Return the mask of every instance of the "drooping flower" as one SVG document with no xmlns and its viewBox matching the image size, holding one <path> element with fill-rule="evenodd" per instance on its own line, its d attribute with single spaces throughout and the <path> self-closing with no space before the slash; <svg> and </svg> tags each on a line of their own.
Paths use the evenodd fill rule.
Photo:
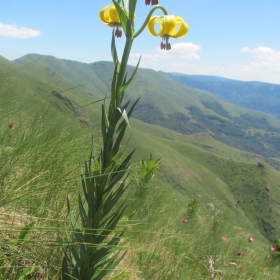
<svg viewBox="0 0 280 280">
<path fill-rule="evenodd" d="M 111 27 L 115 27 L 116 28 L 115 32 L 115 36 L 117 37 L 121 37 L 122 35 L 122 31 L 118 29 L 121 27 L 121 21 L 120 19 L 117 11 L 115 5 L 111 4 L 110 4 L 101 9 L 99 16 L 100 20 L 105 24 Z"/>
<path fill-rule="evenodd" d="M 111 27 L 115 27 L 115 26 L 120 24 L 121 22 L 115 6 L 114 4 L 110 4 L 101 9 L 100 14 L 99 12 L 99 17 L 101 21 L 105 24 L 110 26 Z"/>
<path fill-rule="evenodd" d="M 228 239 L 224 236 L 223 236 L 220 238 L 224 241 L 226 241 Z"/>
<path fill-rule="evenodd" d="M 119 181 L 119 184 L 123 184 L 123 181 Z"/>
<path fill-rule="evenodd" d="M 149 21 L 147 25 L 148 32 L 152 35 L 154 36 L 158 36 L 163 38 L 161 44 L 160 43 L 160 48 L 166 50 L 170 50 L 171 46 L 169 42 L 169 37 L 176 38 L 180 38 L 186 35 L 188 31 L 188 26 L 186 22 L 179 16 L 169 15 L 165 15 L 163 16 L 152 16 Z M 159 31 L 155 31 L 156 24 L 159 24 Z"/>
<path fill-rule="evenodd" d="M 145 4 L 147 5 L 151 5 L 149 4 L 153 5 L 157 5 L 158 4 L 158 0 L 145 0 Z"/>
<path fill-rule="evenodd" d="M 238 250 L 237 255 L 241 256 L 243 253 L 239 251 Z"/>
<path fill-rule="evenodd" d="M 187 223 L 189 221 L 187 219 L 183 219 L 183 223 Z"/>
<path fill-rule="evenodd" d="M 277 247 L 276 246 L 272 246 L 271 249 L 273 251 L 277 251 Z"/>
<path fill-rule="evenodd" d="M 249 242 L 253 242 L 254 239 L 251 237 L 249 237 L 248 240 Z"/>
</svg>

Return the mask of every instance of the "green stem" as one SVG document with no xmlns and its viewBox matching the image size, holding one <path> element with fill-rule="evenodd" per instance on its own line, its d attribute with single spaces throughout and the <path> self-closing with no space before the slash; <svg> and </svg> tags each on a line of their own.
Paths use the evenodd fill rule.
<svg viewBox="0 0 280 280">
<path fill-rule="evenodd" d="M 129 3 L 129 19 L 132 24 L 132 22 L 134 23 L 134 15 L 137 3 L 137 0 L 130 0 Z M 133 25 L 134 28 L 134 24 Z M 134 30 L 133 31 L 134 33 Z"/>
<path fill-rule="evenodd" d="M 162 6 L 159 5 L 155 6 L 150 10 L 150 11 L 146 18 L 146 19 L 138 31 L 134 33 L 133 38 L 135 39 L 138 35 L 142 34 L 141 33 L 147 25 L 149 20 L 150 20 L 150 18 L 155 10 L 158 9 L 162 10 L 165 15 L 169 15 L 168 14 L 167 10 Z"/>
<path fill-rule="evenodd" d="M 129 57 L 133 42 L 133 38 L 128 38 L 126 41 L 125 47 L 123 53 L 122 59 L 120 65 L 119 71 L 116 84 L 116 107 L 118 107 L 122 104 L 119 104 L 120 99 L 119 93 L 123 83 L 124 78 L 127 65 Z"/>
<path fill-rule="evenodd" d="M 127 38 L 120 66 L 116 84 L 116 92 L 115 90 L 116 96 L 116 107 L 118 107 L 122 104 L 119 104 L 121 99 L 119 95 L 120 90 L 123 84 L 123 82 L 127 65 L 129 57 L 133 42 L 134 39 L 143 31 L 147 24 L 150 18 L 155 10 L 158 9 L 162 10 L 165 15 L 169 15 L 166 9 L 162 6 L 157 5 L 152 8 L 149 13 L 144 23 L 143 24 L 137 32 L 133 34 L 132 38 Z M 136 5 L 136 1 L 136 0 L 135 1 L 131 6 L 132 10 L 134 10 Z"/>
</svg>

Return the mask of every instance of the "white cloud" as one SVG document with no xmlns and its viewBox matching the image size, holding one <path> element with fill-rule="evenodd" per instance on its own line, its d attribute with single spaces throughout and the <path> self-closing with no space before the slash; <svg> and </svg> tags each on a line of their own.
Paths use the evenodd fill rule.
<svg viewBox="0 0 280 280">
<path fill-rule="evenodd" d="M 182 42 L 184 43 L 179 43 L 173 44 L 171 50 L 167 51 L 166 50 L 162 50 L 158 47 L 157 49 L 156 47 L 156 52 L 151 54 L 142 54 L 142 55 L 143 61 L 146 58 L 153 61 L 159 61 L 177 58 L 184 59 L 200 59 L 200 57 L 198 53 L 197 53 L 201 48 L 201 46 L 193 43 L 188 43 Z M 135 56 L 138 57 L 141 55 L 140 53 L 132 53 L 131 56 Z"/>
<path fill-rule="evenodd" d="M 259 47 L 255 49 L 251 49 L 247 47 L 243 47 L 240 52 L 254 54 L 256 59 L 252 62 L 250 64 L 252 68 L 260 69 L 264 69 L 265 68 L 269 71 L 275 71 L 279 73 L 280 76 L 280 68 L 279 70 L 280 64 L 280 50 L 273 50 L 273 49 L 269 47 L 259 46 Z"/>
<path fill-rule="evenodd" d="M 15 24 L 6 24 L 0 23 L 0 36 L 12 37 L 17 38 L 27 38 L 36 37 L 40 35 L 42 33 L 38 30 L 36 30 L 24 27 L 19 27 Z"/>
<path fill-rule="evenodd" d="M 199 59 L 200 57 L 197 53 L 201 48 L 201 46 L 193 43 L 188 43 L 185 42 L 181 43 L 177 43 L 172 45 L 172 49 L 168 51 L 164 51 L 160 50 L 160 48 L 157 48 L 157 51 L 162 53 L 163 52 L 164 56 L 168 58 L 174 57 L 178 57 L 186 59 Z"/>
<path fill-rule="evenodd" d="M 173 45 L 171 51 L 165 51 L 157 49 L 155 53 L 142 55 L 142 59 L 140 65 L 143 68 L 150 68 L 156 70 L 160 70 L 168 72 L 176 72 L 188 74 L 209 75 L 214 75 L 238 80 L 251 81 L 259 81 L 280 84 L 280 50 L 275 50 L 269 47 L 260 46 L 252 49 L 244 46 L 241 50 L 241 58 L 244 62 L 236 63 L 234 62 L 225 64 L 221 63 L 219 66 L 214 64 L 210 66 L 205 64 L 204 60 L 200 58 L 198 52 L 201 48 L 200 46 L 192 43 L 179 43 Z M 129 62 L 129 63 L 136 66 L 140 54 L 134 54 Z M 247 63 L 245 61 L 244 56 L 248 56 L 246 59 Z"/>
<path fill-rule="evenodd" d="M 275 52 L 274 50 L 268 47 L 259 46 L 259 47 L 255 49 L 251 49 L 247 47 L 243 47 L 241 50 L 241 52 L 255 53 L 260 54 L 271 54 Z"/>
</svg>

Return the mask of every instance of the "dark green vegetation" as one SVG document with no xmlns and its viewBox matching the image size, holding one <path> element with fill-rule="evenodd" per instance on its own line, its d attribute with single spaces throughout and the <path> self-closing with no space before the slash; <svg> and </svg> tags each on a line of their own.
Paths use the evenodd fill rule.
<svg viewBox="0 0 280 280">
<path fill-rule="evenodd" d="M 194 106 L 187 107 L 191 117 L 189 117 L 185 114 L 176 112 L 165 116 L 159 109 L 148 104 L 140 104 L 133 116 L 136 118 L 151 124 L 156 124 L 184 134 L 190 134 L 202 132 L 208 132 L 215 138 L 220 141 L 231 146 L 250 152 L 268 157 L 280 157 L 280 139 L 279 135 L 280 131 L 278 128 L 271 126 L 265 118 L 260 118 L 247 114 L 243 114 L 238 117 L 231 117 L 218 102 L 202 102 L 204 106 L 221 116 L 210 114 L 204 114 L 198 107 Z M 224 115 L 228 115 L 227 120 Z M 263 135 L 260 131 L 264 131 Z M 252 129 L 256 131 L 251 132 Z"/>
<path fill-rule="evenodd" d="M 126 136 L 129 141 L 128 152 L 136 148 L 132 166 L 135 171 L 127 180 L 133 182 L 127 191 L 129 206 L 119 226 L 120 230 L 127 229 L 124 238 L 131 238 L 130 243 L 125 247 L 129 252 L 115 275 L 128 275 L 128 279 L 210 279 L 209 262 L 210 255 L 215 262 L 215 268 L 226 272 L 224 279 L 267 279 L 267 270 L 273 279 L 277 279 L 279 272 L 273 262 L 269 261 L 269 243 L 280 231 L 279 219 L 280 215 L 280 173 L 265 162 L 279 166 L 279 134 L 280 124 L 278 120 L 264 113 L 251 111 L 226 103 L 202 91 L 181 85 L 152 70 L 140 69 L 127 95 L 134 100 L 141 95 L 141 100 L 134 116 L 145 121 L 133 120 Z M 108 96 L 109 82 L 112 76 L 113 64 L 106 62 L 87 64 L 48 57 L 43 57 L 34 63 L 19 70 L 12 70 L 38 59 L 39 55 L 30 55 L 14 62 L 0 58 L 0 138 L 1 234 L 2 247 L 12 243 L 19 234 L 21 226 L 36 221 L 36 230 L 32 235 L 33 241 L 21 247 L 21 258 L 27 258 L 34 265 L 43 269 L 45 277 L 54 277 L 59 269 L 61 253 L 60 246 L 65 235 L 65 227 L 68 223 L 66 201 L 67 195 L 73 206 L 76 193 L 76 184 L 79 180 L 79 163 L 88 158 L 92 131 L 97 151 L 101 142 L 100 122 L 101 110 L 100 100 Z M 137 179 L 140 159 L 148 158 L 150 152 L 162 159 L 162 164 L 152 184 L 147 189 L 139 189 L 137 184 L 133 183 Z M 191 214 L 189 207 L 196 198 L 199 203 L 198 209 Z M 2 273 L 9 273 L 2 266 L 8 261 L 0 254 Z M 11 254 L 8 258 L 19 262 L 18 256 Z M 254 236 L 255 242 L 247 243 L 248 236 Z M 221 241 L 223 234 L 229 239 L 225 242 Z M 236 251 L 241 251 L 244 255 L 238 256 Z M 228 264 L 236 263 L 237 269 Z M 38 270 L 35 279 L 39 279 Z M 188 222 L 182 223 L 186 217 Z"/>
<path fill-rule="evenodd" d="M 212 76 L 186 75 L 174 73 L 167 73 L 161 72 L 170 78 L 186 86 L 192 87 L 213 93 L 216 96 L 226 101 L 249 109 L 262 111 L 271 114 L 280 120 L 280 85 L 258 82 L 245 82 Z"/>
</svg>

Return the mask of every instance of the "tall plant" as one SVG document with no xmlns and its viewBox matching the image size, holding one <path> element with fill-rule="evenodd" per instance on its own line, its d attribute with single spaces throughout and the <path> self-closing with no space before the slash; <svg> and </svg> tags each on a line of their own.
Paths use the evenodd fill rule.
<svg viewBox="0 0 280 280">
<path fill-rule="evenodd" d="M 74 215 L 71 210 L 69 199 L 67 203 L 72 230 L 67 230 L 67 241 L 63 248 L 64 254 L 61 277 L 63 279 L 78 279 L 85 280 L 102 279 L 114 269 L 125 254 L 120 255 L 120 249 L 125 243 L 121 241 L 124 231 L 116 231 L 116 227 L 126 208 L 126 201 L 119 203 L 129 184 L 126 180 L 130 169 L 130 162 L 134 151 L 130 152 L 126 157 L 122 158 L 126 145 L 121 146 L 126 129 L 129 124 L 129 119 L 139 99 L 132 104 L 129 110 L 130 101 L 123 104 L 124 93 L 136 74 L 140 61 L 140 59 L 131 76 L 127 77 L 127 65 L 131 49 L 134 41 L 147 26 L 149 33 L 153 35 L 162 37 L 161 49 L 171 50 L 169 38 L 178 38 L 184 36 L 189 28 L 182 18 L 169 15 L 164 7 L 160 6 L 156 0 L 145 1 L 146 5 L 153 5 L 140 29 L 136 30 L 134 24 L 137 0 L 118 0 L 113 0 L 113 4 L 104 7 L 99 13 L 100 21 L 113 28 L 111 51 L 115 67 L 111 85 L 110 103 L 108 109 L 102 104 L 101 128 L 102 134 L 102 150 L 97 154 L 92 150 L 89 160 L 85 164 L 85 171 L 81 174 L 82 190 L 78 198 L 78 213 Z M 151 157 L 148 164 L 142 163 L 141 181 L 146 182 L 152 177 L 152 173 L 159 163 Z M 123 29 L 126 41 L 122 55 L 121 62 L 118 58 L 115 42 L 115 37 L 121 37 Z M 153 16 L 154 10 L 161 10 L 164 16 Z M 160 27 L 159 33 L 154 29 L 157 23 Z"/>
</svg>

